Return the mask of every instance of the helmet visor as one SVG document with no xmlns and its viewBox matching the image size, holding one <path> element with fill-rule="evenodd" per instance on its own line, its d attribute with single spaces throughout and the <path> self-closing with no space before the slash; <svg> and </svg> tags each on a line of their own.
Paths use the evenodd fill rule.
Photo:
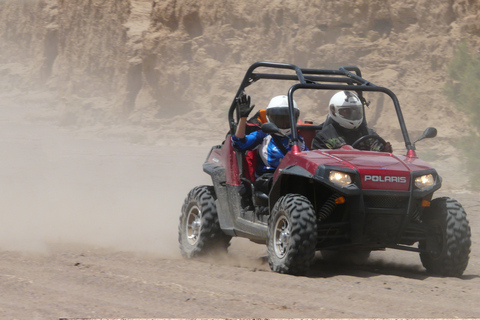
<svg viewBox="0 0 480 320">
<path fill-rule="evenodd" d="M 274 123 L 279 129 L 286 129 L 290 128 L 289 112 L 287 107 L 276 107 L 272 108 L 267 108 L 267 116 L 270 122 Z M 299 110 L 295 108 L 294 110 L 295 122 L 296 122 L 299 116 Z"/>
<path fill-rule="evenodd" d="M 343 118 L 349 120 L 361 120 L 363 117 L 362 106 L 360 105 L 355 105 L 353 106 L 339 107 L 338 110 L 339 115 Z"/>
</svg>

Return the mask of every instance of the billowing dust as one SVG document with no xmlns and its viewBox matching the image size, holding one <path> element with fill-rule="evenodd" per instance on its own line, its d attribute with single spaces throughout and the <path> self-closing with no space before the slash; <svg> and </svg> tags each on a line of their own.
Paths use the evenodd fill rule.
<svg viewBox="0 0 480 320">
<path fill-rule="evenodd" d="M 0 217 L 0 249 L 5 250 L 46 251 L 53 246 L 81 245 L 122 250 L 159 253 L 170 256 L 179 256 L 177 237 L 177 228 L 181 205 L 190 188 L 200 184 L 210 183 L 208 176 L 202 172 L 202 164 L 211 146 L 153 145 L 132 144 L 121 139 L 100 138 L 56 125 L 55 116 L 50 119 L 41 119 L 48 114 L 47 102 L 43 106 L 37 101 L 30 101 L 18 95 L 3 96 L 0 103 L 0 147 L 2 154 L 0 169 L 2 204 L 2 213 Z"/>
</svg>

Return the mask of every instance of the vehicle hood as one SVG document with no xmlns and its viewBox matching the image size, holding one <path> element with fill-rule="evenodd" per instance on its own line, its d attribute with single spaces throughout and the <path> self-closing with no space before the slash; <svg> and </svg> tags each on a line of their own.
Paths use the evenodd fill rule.
<svg viewBox="0 0 480 320">
<path fill-rule="evenodd" d="M 318 150 L 303 152 L 301 156 L 300 165 L 314 175 L 319 167 L 341 170 L 345 168 L 349 171 L 353 170 L 359 173 L 363 189 L 390 190 L 409 190 L 412 172 L 422 171 L 432 169 L 430 165 L 416 157 L 410 157 L 388 153 L 356 150 L 348 146 L 339 149 L 329 150 Z"/>
</svg>

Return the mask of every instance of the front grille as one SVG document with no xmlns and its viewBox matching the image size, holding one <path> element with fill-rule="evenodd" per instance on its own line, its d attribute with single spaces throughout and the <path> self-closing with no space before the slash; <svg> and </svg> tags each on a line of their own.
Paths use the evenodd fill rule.
<svg viewBox="0 0 480 320">
<path fill-rule="evenodd" d="M 408 207 L 408 203 L 409 197 L 389 196 L 364 196 L 364 203 L 366 208 L 376 208 L 399 209 L 405 209 Z"/>
<path fill-rule="evenodd" d="M 370 214 L 366 216 L 365 234 L 370 241 L 384 244 L 387 243 L 394 243 L 396 239 L 398 232 L 403 220 L 401 215 L 390 215 L 374 214 Z"/>
</svg>

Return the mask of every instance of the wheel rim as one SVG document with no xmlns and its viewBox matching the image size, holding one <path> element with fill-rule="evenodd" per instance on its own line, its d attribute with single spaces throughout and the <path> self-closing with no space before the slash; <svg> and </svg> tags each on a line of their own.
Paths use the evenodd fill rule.
<svg viewBox="0 0 480 320">
<path fill-rule="evenodd" d="M 197 241 L 199 237 L 201 228 L 201 212 L 198 206 L 192 206 L 189 211 L 187 216 L 186 225 L 186 229 L 187 241 L 192 245 L 194 245 Z"/>
<path fill-rule="evenodd" d="M 277 221 L 275 227 L 274 242 L 275 254 L 280 258 L 284 258 L 287 253 L 290 240 L 290 226 L 289 222 L 285 216 L 281 216 Z"/>
</svg>

